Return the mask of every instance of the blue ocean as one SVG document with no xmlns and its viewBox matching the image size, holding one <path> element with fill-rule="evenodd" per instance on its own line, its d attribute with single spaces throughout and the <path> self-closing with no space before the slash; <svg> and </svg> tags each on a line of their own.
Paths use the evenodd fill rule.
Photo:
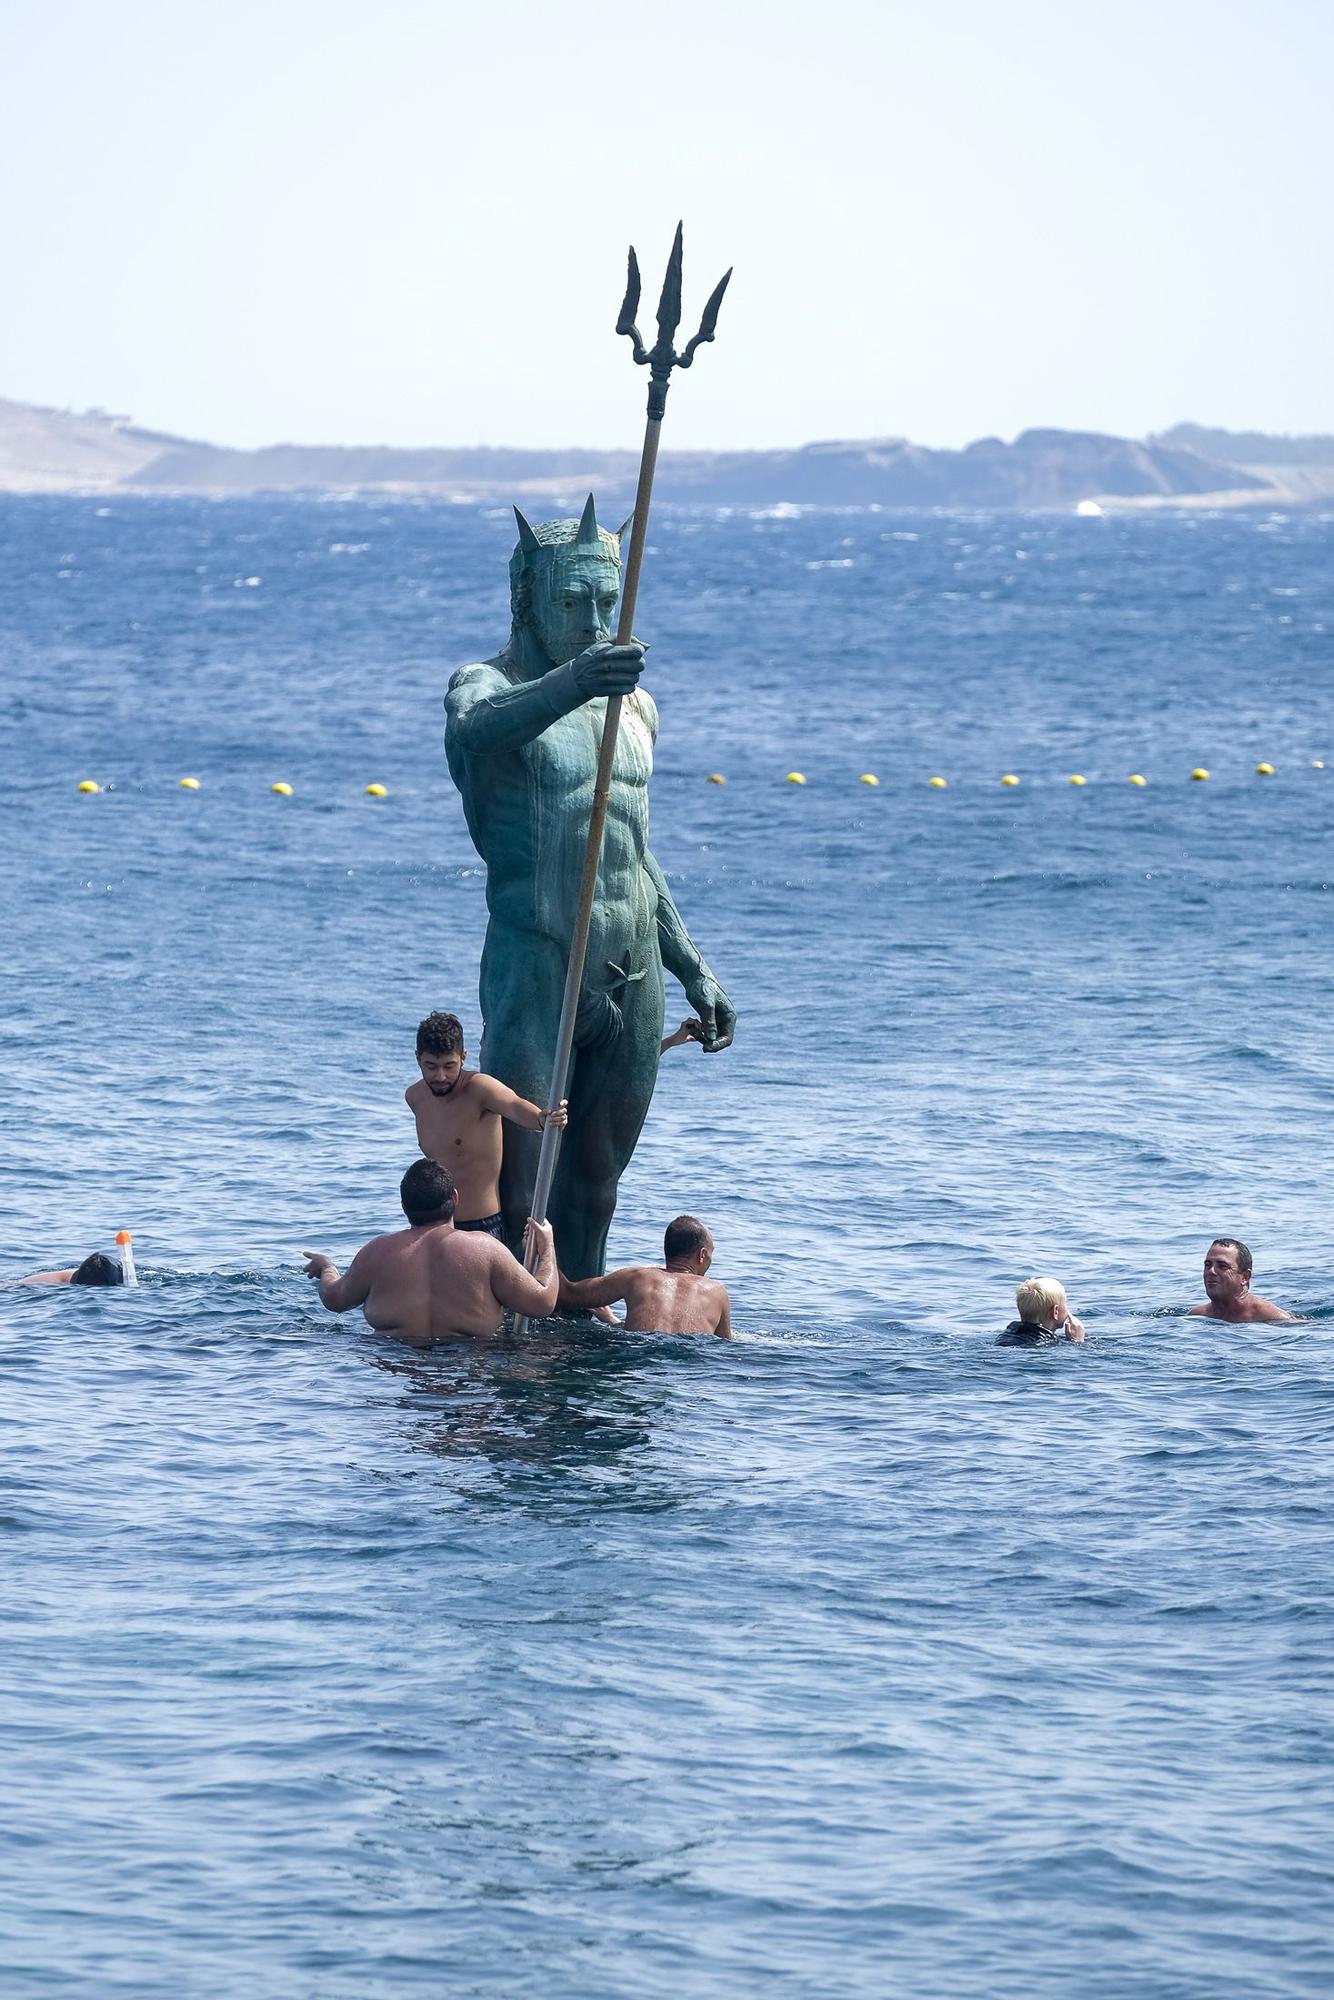
<svg viewBox="0 0 1334 2000">
<path fill-rule="evenodd" d="M 0 1290 L 5 1610 L 0 1918 L 7 1995 L 178 2000 L 395 2000 L 411 1993 L 555 2000 L 1204 2000 L 1326 1996 L 1334 1987 L 1334 1600 L 1329 1489 L 1334 1412 L 1334 952 L 1334 517 L 1313 515 L 989 516 L 778 510 L 657 514 L 637 618 L 663 723 L 652 793 L 654 848 L 692 933 L 740 1012 L 732 1050 L 671 1052 L 611 1233 L 615 1262 L 656 1260 L 666 1219 L 686 1209 L 710 1223 L 740 1336 L 732 1345 L 546 1322 L 527 1339 L 408 1352 L 322 1311 L 300 1263 L 398 1225 L 416 1021 L 454 1008 L 475 1051 L 485 884 L 442 760 L 442 694 L 455 666 L 495 653 L 507 633 L 508 510 L 362 497 L 276 500 L 0 499 L 2 1277 L 73 1263 L 130 1228 L 143 1281 L 135 1291 Z M 1307 1320 L 1254 1329 L 1186 1319 L 1215 1233 L 1253 1246 L 1256 1289 Z M 1058 1275 L 1089 1328 L 1085 1347 L 998 1350 L 1018 1279 Z"/>
</svg>

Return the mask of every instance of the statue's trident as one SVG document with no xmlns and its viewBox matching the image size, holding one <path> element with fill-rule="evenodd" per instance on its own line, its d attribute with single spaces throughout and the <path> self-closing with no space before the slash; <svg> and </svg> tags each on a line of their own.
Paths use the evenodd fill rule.
<svg viewBox="0 0 1334 2000">
<path fill-rule="evenodd" d="M 731 275 L 730 268 L 708 299 L 698 331 L 679 355 L 673 345 L 681 316 L 683 246 L 682 227 L 678 224 L 657 311 L 658 337 L 652 349 L 646 349 L 635 322 L 641 290 L 638 262 L 633 246 L 629 249 L 627 290 L 615 331 L 632 338 L 634 362 L 650 367 L 647 420 L 615 638 L 617 645 L 630 643 L 661 428 L 672 369 L 691 367 L 697 347 L 713 341 L 719 309 Z M 576 916 L 573 930 L 548 1102 L 548 1113 L 557 1109 L 565 1093 L 600 862 L 622 700 L 618 693 L 607 698 Z M 531 1211 L 538 1220 L 545 1220 L 561 1132 L 548 1120 L 543 1131 Z M 526 1320 L 518 1320 L 518 1331 L 526 1330 Z"/>
</svg>

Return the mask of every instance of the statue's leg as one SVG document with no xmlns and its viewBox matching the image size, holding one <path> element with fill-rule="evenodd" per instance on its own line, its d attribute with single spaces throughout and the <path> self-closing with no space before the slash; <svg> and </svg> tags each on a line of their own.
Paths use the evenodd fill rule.
<svg viewBox="0 0 1334 2000">
<path fill-rule="evenodd" d="M 485 1024 L 480 1059 L 482 1068 L 528 1100 L 546 1106 L 564 982 L 564 965 L 559 950 L 548 938 L 499 926 L 494 920 L 488 929 L 479 989 Z M 508 1246 L 520 1256 L 524 1226 L 531 1209 L 541 1137 L 506 1120 L 504 1124 L 500 1196 Z"/>
<path fill-rule="evenodd" d="M 561 1148 L 549 1209 L 561 1269 L 572 1279 L 598 1275 L 604 1270 L 607 1234 L 615 1210 L 619 1181 L 633 1154 L 652 1097 L 657 1071 L 664 1012 L 663 975 L 656 953 L 652 951 L 644 978 L 615 993 L 623 1015 L 623 1031 L 609 1046 L 576 1049 L 569 1092 L 570 1120 Z"/>
</svg>

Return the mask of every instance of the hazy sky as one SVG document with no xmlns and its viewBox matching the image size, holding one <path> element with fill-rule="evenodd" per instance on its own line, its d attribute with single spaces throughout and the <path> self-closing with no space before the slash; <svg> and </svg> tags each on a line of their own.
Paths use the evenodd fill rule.
<svg viewBox="0 0 1334 2000">
<path fill-rule="evenodd" d="M 697 0 L 603 9 L 520 0 L 0 0 L 1 397 L 132 413 L 141 423 L 225 442 L 634 444 L 641 427 L 644 377 L 613 333 L 629 240 L 641 251 L 649 319 L 677 214 L 686 220 L 687 311 L 735 264 L 718 340 L 672 393 L 667 443 L 734 447 L 902 433 L 938 445 L 1045 423 L 1140 434 L 1186 417 L 1238 427 L 1334 431 L 1334 270 L 1328 231 L 1334 180 L 1334 7 L 1329 0 L 802 0 Z"/>
</svg>

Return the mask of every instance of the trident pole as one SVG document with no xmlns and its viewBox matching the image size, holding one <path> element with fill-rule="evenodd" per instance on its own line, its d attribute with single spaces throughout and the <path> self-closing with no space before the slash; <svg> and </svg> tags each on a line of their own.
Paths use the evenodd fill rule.
<svg viewBox="0 0 1334 2000">
<path fill-rule="evenodd" d="M 679 354 L 673 344 L 680 323 L 683 255 L 682 225 L 678 224 L 657 311 L 658 337 L 652 349 L 646 349 L 635 322 L 642 285 L 635 250 L 629 250 L 627 288 L 615 331 L 632 339 L 634 363 L 650 367 L 647 416 L 615 641 L 623 645 L 631 640 L 661 428 L 671 373 L 676 368 L 690 368 L 697 348 L 713 341 L 719 309 L 731 275 L 730 268 L 709 297 L 698 331 Z M 564 1099 L 600 864 L 623 696 L 611 695 L 607 702 L 547 1105 L 548 1118 L 543 1130 L 531 1211 L 534 1218 L 544 1222 L 562 1134 L 549 1118 Z M 516 1332 L 527 1332 L 528 1320 L 522 1317 L 516 1321 Z"/>
</svg>

